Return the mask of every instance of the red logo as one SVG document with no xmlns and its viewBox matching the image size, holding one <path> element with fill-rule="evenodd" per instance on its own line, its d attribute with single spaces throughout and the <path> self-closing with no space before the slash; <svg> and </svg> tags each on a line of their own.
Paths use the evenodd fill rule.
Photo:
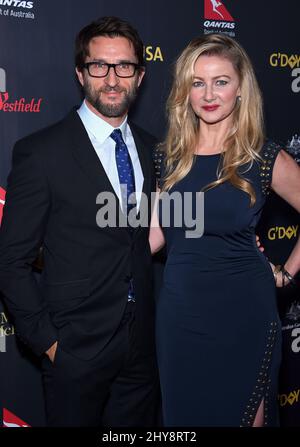
<svg viewBox="0 0 300 447">
<path fill-rule="evenodd" d="M 28 102 L 26 102 L 24 97 L 21 98 L 12 102 L 9 102 L 9 93 L 7 92 L 3 92 L 5 93 L 0 93 L 0 111 L 7 112 L 27 112 L 36 113 L 40 112 L 40 108 L 42 100 L 42 98 L 39 98 L 36 102 L 35 98 L 33 98 Z"/>
<path fill-rule="evenodd" d="M 217 20 L 219 21 L 221 20 L 230 22 L 234 21 L 233 17 L 230 14 L 226 8 L 223 4 L 223 2 L 216 0 L 205 0 L 204 9 L 204 13 L 205 19 L 213 20 Z"/>
<path fill-rule="evenodd" d="M 14 414 L 8 410 L 4 408 L 3 409 L 3 427 L 30 427 L 29 425 L 19 418 Z"/>
<path fill-rule="evenodd" d="M 0 226 L 1 224 L 3 212 L 3 208 L 5 203 L 5 198 L 6 192 L 1 186 L 0 189 Z"/>
</svg>

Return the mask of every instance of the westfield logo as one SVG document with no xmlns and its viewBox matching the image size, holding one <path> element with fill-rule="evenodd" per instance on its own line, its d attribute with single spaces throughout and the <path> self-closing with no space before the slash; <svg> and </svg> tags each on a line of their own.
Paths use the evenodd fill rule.
<svg viewBox="0 0 300 447">
<path fill-rule="evenodd" d="M 42 102 L 42 98 L 37 99 L 36 101 L 34 97 L 30 101 L 26 101 L 24 97 L 14 101 L 9 101 L 9 93 L 7 92 L 3 92 L 1 93 L 0 94 L 0 111 L 5 112 L 25 112 L 36 113 L 40 112 L 41 102 Z"/>
</svg>

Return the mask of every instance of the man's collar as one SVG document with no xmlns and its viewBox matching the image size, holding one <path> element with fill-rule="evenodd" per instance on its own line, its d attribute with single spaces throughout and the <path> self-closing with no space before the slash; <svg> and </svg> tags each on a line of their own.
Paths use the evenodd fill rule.
<svg viewBox="0 0 300 447">
<path fill-rule="evenodd" d="M 93 112 L 87 105 L 84 100 L 82 104 L 77 111 L 84 125 L 90 134 L 92 134 L 101 145 L 110 135 L 115 128 Z M 118 128 L 121 130 L 124 139 L 126 139 L 127 129 L 127 115 L 124 120 Z"/>
</svg>

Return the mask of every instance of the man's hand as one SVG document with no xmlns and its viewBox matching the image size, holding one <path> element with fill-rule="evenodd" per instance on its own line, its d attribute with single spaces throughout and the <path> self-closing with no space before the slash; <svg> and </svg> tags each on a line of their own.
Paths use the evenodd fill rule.
<svg viewBox="0 0 300 447">
<path fill-rule="evenodd" d="M 57 340 L 46 352 L 46 353 L 53 364 L 54 361 L 57 347 L 57 342 L 58 344 Z"/>
</svg>

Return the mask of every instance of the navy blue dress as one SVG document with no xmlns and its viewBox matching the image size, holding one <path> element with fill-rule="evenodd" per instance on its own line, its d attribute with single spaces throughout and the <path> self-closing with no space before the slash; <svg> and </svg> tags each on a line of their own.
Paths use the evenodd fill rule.
<svg viewBox="0 0 300 447">
<path fill-rule="evenodd" d="M 254 162 L 251 168 L 243 167 L 239 173 L 251 181 L 256 193 L 256 204 L 250 208 L 250 196 L 227 182 L 204 193 L 204 235 L 198 238 L 185 238 L 186 225 L 175 226 L 173 211 L 171 206 L 171 225 L 163 228 L 167 246 L 167 255 L 162 288 L 158 302 L 156 328 L 157 350 L 162 393 L 164 426 L 252 426 L 260 402 L 264 399 L 264 425 L 278 425 L 277 398 L 277 379 L 281 356 L 281 328 L 276 303 L 276 291 L 273 273 L 265 255 L 258 250 L 255 238 L 255 228 L 260 217 L 271 179 L 274 162 L 279 150 L 275 143 L 267 143 L 262 152 L 263 162 Z M 175 185 L 170 192 L 193 192 L 196 201 L 196 193 L 215 179 L 222 155 L 195 155 L 192 169 L 187 176 Z M 155 159 L 159 171 L 162 166 L 161 157 L 158 151 Z"/>
</svg>

